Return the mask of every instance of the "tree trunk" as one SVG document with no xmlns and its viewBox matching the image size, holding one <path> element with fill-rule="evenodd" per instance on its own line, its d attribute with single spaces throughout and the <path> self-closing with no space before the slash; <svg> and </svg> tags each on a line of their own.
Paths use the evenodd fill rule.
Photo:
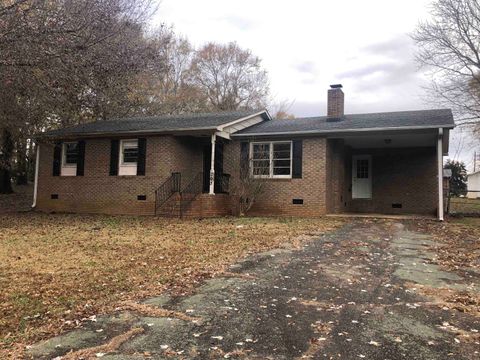
<svg viewBox="0 0 480 360">
<path fill-rule="evenodd" d="M 13 151 L 13 146 L 12 137 L 10 131 L 6 129 L 3 129 L 2 134 L 0 152 L 0 194 L 8 194 L 13 193 L 13 190 L 11 180 L 11 159 Z"/>
<path fill-rule="evenodd" d="M 16 153 L 16 158 L 17 158 L 15 178 L 16 178 L 16 185 L 28 185 L 28 179 L 27 175 L 28 171 L 27 154 L 27 147 L 23 143 L 21 139 L 17 142 Z"/>
</svg>

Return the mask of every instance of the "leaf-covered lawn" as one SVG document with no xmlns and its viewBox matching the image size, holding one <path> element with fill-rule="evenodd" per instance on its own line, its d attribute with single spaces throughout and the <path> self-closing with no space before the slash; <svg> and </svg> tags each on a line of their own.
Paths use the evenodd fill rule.
<svg viewBox="0 0 480 360">
<path fill-rule="evenodd" d="M 98 216 L 22 213 L 0 215 L 0 314 L 0 348 L 7 349 L 44 338 L 75 326 L 85 317 L 113 310 L 119 302 L 159 294 L 167 288 L 179 291 L 188 290 L 196 281 L 222 270 L 224 266 L 247 254 L 289 244 L 297 245 L 302 239 L 302 235 L 320 234 L 332 230 L 341 224 L 341 220 L 324 218 L 316 219 L 235 218 L 183 221 L 144 217 Z"/>
<path fill-rule="evenodd" d="M 480 215 L 480 199 L 472 199 L 464 197 L 461 198 L 453 197 L 450 200 L 450 213 L 455 214 L 455 213 L 472 214 L 476 214 Z"/>
<path fill-rule="evenodd" d="M 442 223 L 436 222 L 420 222 L 416 223 L 417 228 L 425 233 L 432 235 L 436 241 L 435 251 L 438 256 L 438 263 L 446 268 L 450 270 L 467 269 L 475 269 L 480 270 L 480 218 L 470 217 L 458 217 L 460 218 L 451 217 L 447 221 Z"/>
</svg>

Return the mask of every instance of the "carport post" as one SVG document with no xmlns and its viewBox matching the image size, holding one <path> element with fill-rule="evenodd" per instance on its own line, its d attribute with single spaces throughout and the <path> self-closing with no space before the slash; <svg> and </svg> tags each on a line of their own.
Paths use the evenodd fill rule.
<svg viewBox="0 0 480 360">
<path fill-rule="evenodd" d="M 437 156 L 438 178 L 438 221 L 444 221 L 443 196 L 443 128 L 439 128 L 439 132 L 437 142 Z"/>
<path fill-rule="evenodd" d="M 215 164 L 215 150 L 216 138 L 216 134 L 212 134 L 211 139 L 211 159 L 209 185 L 209 194 L 214 195 L 215 184 L 215 172 L 214 168 Z"/>
</svg>

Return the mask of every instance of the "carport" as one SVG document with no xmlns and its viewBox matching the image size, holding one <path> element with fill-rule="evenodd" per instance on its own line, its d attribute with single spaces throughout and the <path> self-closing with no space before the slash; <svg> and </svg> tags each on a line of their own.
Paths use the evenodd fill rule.
<svg viewBox="0 0 480 360">
<path fill-rule="evenodd" d="M 368 132 L 357 131 L 328 137 L 327 153 L 329 182 L 330 188 L 327 194 L 327 208 L 329 213 L 338 214 L 402 214 L 435 215 L 443 221 L 443 193 L 442 188 L 443 156 L 448 153 L 448 129 L 425 129 L 391 130 Z"/>
</svg>

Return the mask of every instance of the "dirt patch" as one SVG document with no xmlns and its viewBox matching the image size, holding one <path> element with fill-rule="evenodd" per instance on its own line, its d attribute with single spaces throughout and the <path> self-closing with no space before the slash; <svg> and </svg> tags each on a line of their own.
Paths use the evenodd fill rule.
<svg viewBox="0 0 480 360">
<path fill-rule="evenodd" d="M 135 312 L 145 316 L 158 317 L 163 317 L 174 318 L 186 321 L 197 322 L 201 320 L 198 318 L 192 317 L 180 312 L 169 310 L 164 309 L 144 304 L 136 303 L 132 301 L 126 301 L 122 303 L 115 309 L 119 311 L 124 311 L 126 310 Z"/>
<path fill-rule="evenodd" d="M 108 353 L 114 352 L 124 343 L 128 340 L 135 336 L 144 332 L 144 329 L 140 327 L 132 328 L 132 329 L 125 333 L 117 336 L 111 339 L 108 343 L 98 346 L 90 348 L 80 350 L 73 352 L 68 353 L 62 357 L 62 360 L 70 360 L 91 359 L 101 357 Z"/>
</svg>

